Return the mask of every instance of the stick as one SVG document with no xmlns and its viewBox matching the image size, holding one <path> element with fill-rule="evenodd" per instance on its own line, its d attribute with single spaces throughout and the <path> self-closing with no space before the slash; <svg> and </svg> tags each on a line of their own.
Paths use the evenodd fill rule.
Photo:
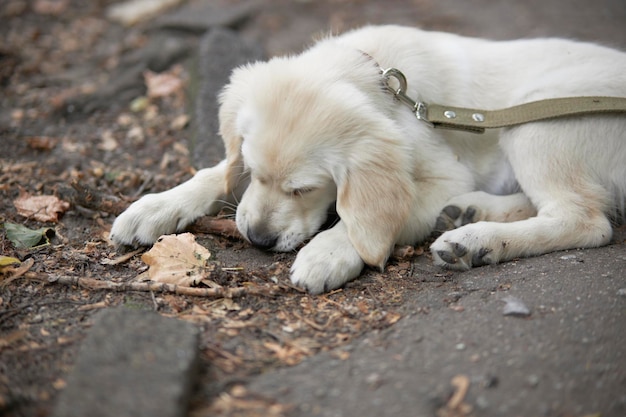
<svg viewBox="0 0 626 417">
<path fill-rule="evenodd" d="M 74 205 L 97 211 L 118 215 L 128 207 L 129 203 L 114 196 L 103 193 L 92 188 L 75 180 L 70 184 L 72 188 L 66 187 L 62 187 L 58 190 L 60 195 L 67 201 Z"/>
<path fill-rule="evenodd" d="M 233 219 L 216 217 L 202 217 L 194 222 L 189 229 L 194 233 L 216 234 L 235 239 L 244 240 L 238 230 L 235 222 Z"/>
<path fill-rule="evenodd" d="M 75 285 L 85 289 L 94 290 L 131 291 L 170 293 L 193 296 L 203 297 L 226 298 L 234 298 L 249 294 L 269 296 L 274 294 L 274 290 L 270 289 L 249 287 L 223 288 L 209 288 L 185 287 L 172 284 L 160 283 L 151 281 L 145 282 L 123 282 L 119 283 L 110 281 L 104 281 L 91 278 L 60 276 L 50 276 L 45 279 L 41 277 L 36 277 L 33 279 L 46 280 L 51 283 L 57 283 L 65 285 Z"/>
</svg>

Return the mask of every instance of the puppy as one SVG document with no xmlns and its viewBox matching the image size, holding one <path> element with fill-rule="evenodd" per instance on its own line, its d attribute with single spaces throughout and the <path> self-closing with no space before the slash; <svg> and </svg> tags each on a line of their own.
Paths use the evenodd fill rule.
<svg viewBox="0 0 626 417">
<path fill-rule="evenodd" d="M 415 115 L 383 87 L 380 68 L 396 67 L 409 79 L 407 95 L 419 101 L 480 109 L 499 109 L 541 99 L 576 96 L 626 96 L 626 54 L 603 46 L 556 39 L 543 39 L 497 42 L 395 26 L 367 27 L 323 40 L 298 56 L 282 57 L 237 68 L 220 96 L 220 132 L 226 147 L 226 159 L 214 167 L 200 170 L 192 179 L 166 192 L 143 196 L 115 220 L 110 237 L 119 245 L 151 244 L 161 235 L 180 231 L 200 216 L 217 213 L 225 203 L 239 202 L 235 221 L 242 235 L 253 244 L 273 251 L 293 251 L 314 236 L 299 252 L 291 269 L 291 281 L 315 294 L 334 289 L 359 275 L 366 264 L 382 269 L 395 244 L 413 244 L 426 239 L 437 227 L 442 233 L 430 248 L 436 265 L 457 270 L 570 248 L 595 247 L 609 243 L 612 234 L 611 219 L 623 216 L 626 193 L 626 116 L 598 115 L 558 119 L 493 130 L 482 135 L 432 128 L 416 119 Z M 332 228 L 316 234 L 334 203 L 340 219 Z"/>
</svg>

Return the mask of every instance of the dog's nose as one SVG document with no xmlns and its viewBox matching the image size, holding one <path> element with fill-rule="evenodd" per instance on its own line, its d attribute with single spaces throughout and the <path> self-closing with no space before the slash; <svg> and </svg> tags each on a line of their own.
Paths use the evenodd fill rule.
<svg viewBox="0 0 626 417">
<path fill-rule="evenodd" d="M 265 233 L 259 233 L 252 229 L 248 231 L 247 236 L 251 243 L 260 248 L 266 250 L 272 249 L 276 245 L 278 238 L 278 236 L 273 235 Z"/>
</svg>

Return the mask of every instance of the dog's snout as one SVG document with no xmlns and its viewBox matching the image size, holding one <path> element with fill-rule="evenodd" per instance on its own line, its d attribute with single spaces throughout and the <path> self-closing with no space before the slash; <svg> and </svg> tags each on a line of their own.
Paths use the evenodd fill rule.
<svg viewBox="0 0 626 417">
<path fill-rule="evenodd" d="M 253 229 L 249 229 L 247 235 L 247 236 L 251 243 L 260 248 L 267 250 L 271 249 L 276 246 L 278 240 L 278 236 L 270 234 L 266 232 L 261 232 Z"/>
</svg>

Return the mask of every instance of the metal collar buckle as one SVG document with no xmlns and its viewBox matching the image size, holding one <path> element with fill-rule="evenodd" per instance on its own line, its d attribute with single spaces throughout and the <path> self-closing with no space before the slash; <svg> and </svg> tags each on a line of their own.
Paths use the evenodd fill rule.
<svg viewBox="0 0 626 417">
<path fill-rule="evenodd" d="M 398 100 L 411 108 L 417 119 L 425 123 L 431 127 L 435 126 L 427 119 L 427 104 L 423 102 L 418 102 L 410 98 L 406 93 L 408 85 L 406 78 L 402 72 L 395 68 L 381 69 L 381 77 L 385 86 L 392 94 Z M 395 79 L 399 87 L 394 88 L 391 83 L 391 78 Z"/>
</svg>

